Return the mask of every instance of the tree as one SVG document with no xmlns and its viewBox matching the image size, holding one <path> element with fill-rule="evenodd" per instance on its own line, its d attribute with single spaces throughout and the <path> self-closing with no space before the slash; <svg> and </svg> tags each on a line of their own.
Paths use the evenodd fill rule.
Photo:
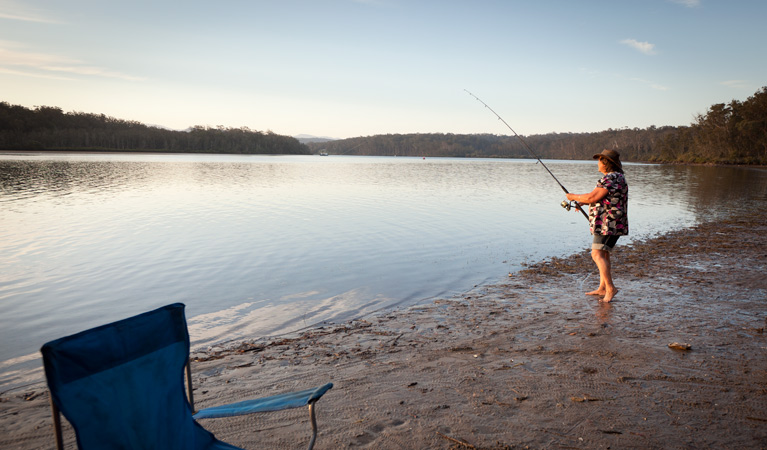
<svg viewBox="0 0 767 450">
<path fill-rule="evenodd" d="M 291 137 L 253 131 L 246 127 L 237 128 L 193 126 L 189 132 L 168 130 L 147 126 L 135 121 L 128 121 L 104 115 L 78 112 L 64 113 L 60 108 L 43 106 L 31 109 L 0 102 L 0 148 L 22 150 L 34 149 L 39 150 L 49 149 L 128 150 L 175 152 L 254 153 L 309 154 L 308 147 Z"/>
</svg>

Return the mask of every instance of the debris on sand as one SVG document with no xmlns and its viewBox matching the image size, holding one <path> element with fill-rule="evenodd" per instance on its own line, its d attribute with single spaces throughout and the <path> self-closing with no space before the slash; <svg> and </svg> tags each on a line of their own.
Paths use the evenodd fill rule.
<svg viewBox="0 0 767 450">
<path fill-rule="evenodd" d="M 687 351 L 691 350 L 691 345 L 687 343 L 684 343 L 674 342 L 669 344 L 668 343 L 668 347 L 675 350 Z"/>
</svg>

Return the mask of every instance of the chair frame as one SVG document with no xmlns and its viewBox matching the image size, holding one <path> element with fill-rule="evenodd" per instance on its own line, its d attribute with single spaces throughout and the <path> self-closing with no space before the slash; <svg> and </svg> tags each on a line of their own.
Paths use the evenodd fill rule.
<svg viewBox="0 0 767 450">
<path fill-rule="evenodd" d="M 308 405 L 312 430 L 312 435 L 308 445 L 308 450 L 312 450 L 316 441 L 318 430 L 315 413 L 314 405 L 325 392 L 333 387 L 332 383 L 316 388 L 322 392 L 315 396 L 307 400 L 305 404 Z M 56 447 L 57 450 L 64 450 L 64 445 L 62 424 L 61 417 L 62 414 L 51 392 L 50 398 Z M 206 410 L 199 411 L 195 410 L 191 366 L 191 358 L 187 358 L 185 365 L 187 394 L 189 405 L 191 408 L 193 416 L 198 413 Z M 299 405 L 290 405 L 268 409 L 262 409 L 259 411 L 228 413 L 224 413 L 217 415 L 208 415 L 208 417 L 226 417 L 236 415 L 249 414 L 264 411 L 264 412 L 297 407 Z M 285 396 L 285 394 L 261 398 L 244 402 L 253 405 L 258 405 L 263 402 Z M 212 410 L 218 408 L 206 408 Z"/>
<path fill-rule="evenodd" d="M 312 436 L 308 446 L 308 450 L 312 450 L 316 440 L 318 432 L 315 413 L 314 405 L 317 401 L 310 401 L 308 405 L 310 416 L 310 421 L 312 429 Z M 194 406 L 194 401 L 191 366 L 191 358 L 187 361 L 186 368 L 186 374 L 188 395 L 188 399 L 193 412 L 197 412 Z M 59 450 L 64 450 L 60 448 Z"/>
</svg>

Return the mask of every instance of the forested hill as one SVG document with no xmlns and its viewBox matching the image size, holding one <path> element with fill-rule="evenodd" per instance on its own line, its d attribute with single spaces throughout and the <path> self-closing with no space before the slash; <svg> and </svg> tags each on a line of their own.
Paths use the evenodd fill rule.
<svg viewBox="0 0 767 450">
<path fill-rule="evenodd" d="M 96 114 L 74 112 L 65 114 L 60 108 L 43 106 L 32 109 L 0 102 L 0 150 L 98 150 L 270 154 L 302 154 L 326 152 L 330 154 L 372 155 L 529 158 L 531 154 L 516 137 L 490 134 L 390 134 L 304 144 L 292 137 L 242 128 L 208 127 L 196 126 L 187 131 L 174 131 Z M 542 159 L 586 159 L 605 148 L 617 149 L 626 161 L 682 162 L 738 164 L 767 164 L 767 87 L 763 87 L 744 102 L 736 101 L 712 105 L 704 114 L 698 114 L 690 126 L 675 127 L 671 126 L 610 130 L 591 133 L 556 133 L 526 136 L 525 140 Z"/>
<path fill-rule="evenodd" d="M 103 115 L 77 112 L 65 113 L 59 108 L 43 106 L 32 109 L 0 101 L 0 149 L 11 150 L 91 150 L 114 151 L 145 151 L 191 153 L 281 154 L 310 154 L 308 147 L 292 137 L 279 135 L 269 132 L 254 131 L 247 128 L 235 128 L 194 126 L 188 131 L 177 131 L 148 126 L 134 121 L 127 121 Z"/>
<path fill-rule="evenodd" d="M 605 148 L 617 149 L 626 161 L 679 162 L 737 164 L 767 164 L 767 87 L 763 87 L 744 102 L 734 100 L 729 103 L 712 105 L 705 114 L 696 115 L 693 125 L 680 127 L 663 126 L 657 127 L 610 130 L 591 133 L 559 133 L 525 136 L 525 140 L 539 157 L 547 159 L 586 159 Z M 516 137 L 486 134 L 476 135 L 444 134 L 388 134 L 308 144 L 314 153 L 325 151 L 329 154 L 450 157 L 483 157 L 530 158 L 530 153 Z"/>
</svg>

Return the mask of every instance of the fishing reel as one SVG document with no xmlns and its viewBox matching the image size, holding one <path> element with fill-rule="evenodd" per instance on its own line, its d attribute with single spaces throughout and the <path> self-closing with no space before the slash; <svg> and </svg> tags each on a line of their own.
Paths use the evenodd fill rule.
<svg viewBox="0 0 767 450">
<path fill-rule="evenodd" d="M 562 201 L 560 205 L 565 209 L 568 211 L 569 211 L 573 208 L 578 208 L 578 203 L 574 201 L 571 201 L 569 202 L 565 200 L 563 201 Z"/>
</svg>

